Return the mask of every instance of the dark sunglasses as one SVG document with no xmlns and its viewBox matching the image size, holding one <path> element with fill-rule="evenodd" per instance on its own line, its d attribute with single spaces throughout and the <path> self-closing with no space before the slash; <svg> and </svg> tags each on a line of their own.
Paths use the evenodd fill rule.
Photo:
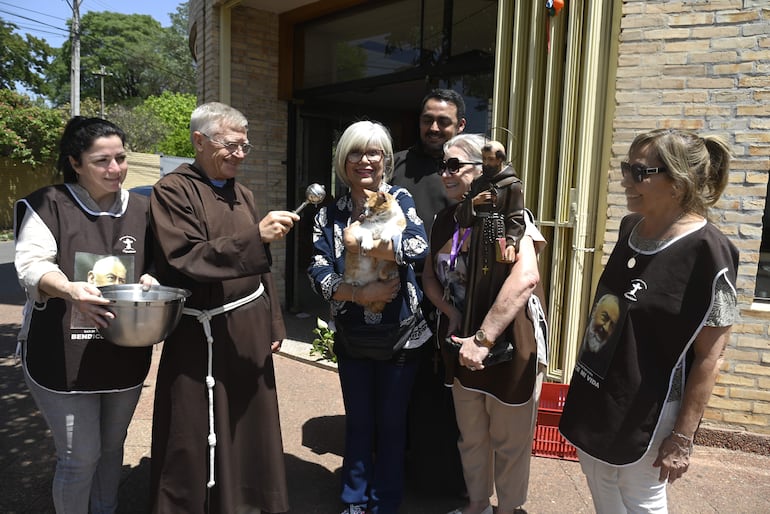
<svg viewBox="0 0 770 514">
<path fill-rule="evenodd" d="M 437 172 L 439 175 L 444 173 L 444 171 L 448 171 L 452 175 L 457 173 L 463 166 L 470 165 L 481 165 L 483 162 L 463 162 L 456 158 L 450 158 L 441 163 Z"/>
<path fill-rule="evenodd" d="M 630 175 L 635 182 L 642 182 L 645 176 L 655 174 L 667 172 L 667 167 L 648 167 L 638 164 L 631 164 L 624 160 L 621 164 L 621 171 L 624 178 Z"/>
</svg>

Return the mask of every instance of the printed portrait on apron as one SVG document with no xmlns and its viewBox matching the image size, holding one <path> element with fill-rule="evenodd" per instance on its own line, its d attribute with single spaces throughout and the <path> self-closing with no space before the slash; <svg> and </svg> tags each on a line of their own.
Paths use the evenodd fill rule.
<svg viewBox="0 0 770 514">
<path fill-rule="evenodd" d="M 591 383 L 596 386 L 604 378 L 617 346 L 621 331 L 621 326 L 625 318 L 626 305 L 617 296 L 609 292 L 602 294 L 600 290 L 596 296 L 597 300 L 592 309 L 586 329 L 577 364 L 578 371 Z"/>
<path fill-rule="evenodd" d="M 83 252 L 76 252 L 75 258 L 74 281 L 83 281 L 98 287 L 113 285 L 126 284 L 129 279 L 133 279 L 134 273 L 134 257 L 130 255 L 115 256 L 111 255 L 100 255 Z M 84 317 L 78 310 L 73 308 L 70 329 L 91 329 L 83 332 L 95 332 L 96 326 Z"/>
</svg>

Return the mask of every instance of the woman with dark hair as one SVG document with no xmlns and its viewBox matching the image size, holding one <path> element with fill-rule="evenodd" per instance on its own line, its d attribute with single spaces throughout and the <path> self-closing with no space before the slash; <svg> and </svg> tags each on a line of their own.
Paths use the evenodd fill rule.
<svg viewBox="0 0 770 514">
<path fill-rule="evenodd" d="M 127 170 L 124 132 L 114 124 L 98 118 L 73 117 L 66 126 L 60 144 L 58 168 L 64 175 L 64 184 L 45 187 L 18 201 L 15 214 L 16 270 L 27 297 L 19 339 L 25 380 L 53 435 L 57 457 L 53 486 L 53 502 L 57 512 L 90 512 L 97 513 L 115 513 L 126 433 L 150 365 L 151 348 L 130 348 L 115 345 L 101 338 L 97 327 L 103 327 L 115 316 L 104 307 L 109 303 L 87 276 L 94 263 L 109 256 L 117 258 L 126 270 L 128 282 L 139 282 L 148 287 L 156 281 L 145 272 L 149 261 L 148 200 L 122 189 Z"/>
<path fill-rule="evenodd" d="M 560 431 L 575 446 L 598 513 L 645 512 L 667 512 L 666 482 L 672 483 L 687 471 L 695 434 L 719 372 L 732 325 L 738 317 L 736 283 L 739 250 L 708 220 L 708 209 L 718 201 L 727 184 L 730 161 L 729 146 L 720 138 L 674 129 L 662 129 L 638 135 L 631 144 L 627 161 L 621 162 L 622 181 L 628 209 L 632 213 L 622 219 L 617 242 L 598 283 L 594 313 L 598 315 L 587 328 L 560 423 Z"/>
</svg>

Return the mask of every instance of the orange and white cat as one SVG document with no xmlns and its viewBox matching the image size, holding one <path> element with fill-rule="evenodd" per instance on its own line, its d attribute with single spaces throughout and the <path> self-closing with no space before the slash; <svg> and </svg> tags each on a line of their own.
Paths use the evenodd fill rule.
<svg viewBox="0 0 770 514">
<path fill-rule="evenodd" d="M 358 242 L 364 253 L 370 251 L 374 246 L 374 240 L 390 240 L 396 235 L 403 232 L 406 226 L 406 220 L 402 210 L 394 196 L 386 192 L 375 192 L 364 190 L 367 196 L 363 211 L 363 218 L 358 225 L 351 226 L 352 233 Z M 386 280 L 398 276 L 398 267 L 395 261 L 380 259 L 358 253 L 346 252 L 345 261 L 345 271 L 343 281 L 358 287 L 377 280 Z M 378 313 L 384 310 L 386 302 L 381 301 L 363 305 L 371 312 Z"/>
</svg>

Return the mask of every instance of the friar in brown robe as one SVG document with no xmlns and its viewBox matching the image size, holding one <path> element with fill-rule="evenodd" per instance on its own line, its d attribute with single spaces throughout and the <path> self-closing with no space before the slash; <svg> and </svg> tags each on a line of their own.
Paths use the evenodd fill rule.
<svg viewBox="0 0 770 514">
<path fill-rule="evenodd" d="M 186 306 L 187 314 L 164 343 L 157 377 L 152 436 L 151 491 L 154 513 L 216 513 L 285 512 L 289 509 L 272 352 L 277 351 L 286 334 L 279 301 L 270 273 L 270 256 L 267 243 L 284 236 L 300 217 L 288 211 L 273 211 L 260 220 L 252 193 L 233 178 L 249 150 L 246 118 L 235 109 L 215 102 L 197 107 L 191 118 L 191 134 L 197 157 L 192 165 L 183 165 L 154 185 L 151 200 L 151 225 L 155 234 L 157 278 L 162 284 L 191 290 Z M 208 398 L 206 375 L 212 376 L 213 399 Z M 211 345 L 207 340 L 205 323 L 210 325 Z M 224 314 L 214 309 L 230 304 Z M 209 409 L 213 407 L 213 424 L 209 419 Z"/>
</svg>

